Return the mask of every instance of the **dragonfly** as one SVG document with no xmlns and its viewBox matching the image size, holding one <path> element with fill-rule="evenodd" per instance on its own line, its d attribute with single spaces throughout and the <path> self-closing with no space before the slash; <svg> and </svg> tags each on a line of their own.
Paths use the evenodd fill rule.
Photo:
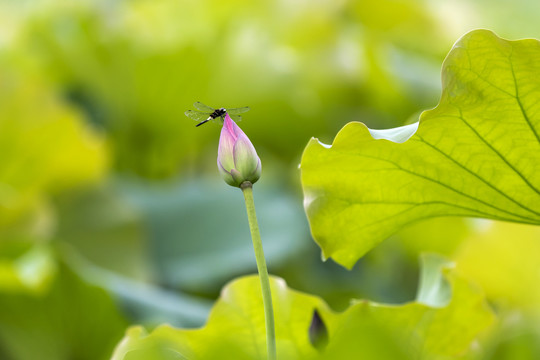
<svg viewBox="0 0 540 360">
<path fill-rule="evenodd" d="M 222 108 L 213 108 L 204 104 L 200 102 L 196 102 L 192 105 L 198 110 L 187 110 L 185 113 L 186 116 L 194 120 L 200 122 L 195 126 L 197 127 L 202 125 L 209 121 L 219 118 L 223 121 L 223 119 L 227 113 L 228 113 L 231 118 L 236 121 L 241 121 L 242 117 L 239 115 L 250 110 L 250 108 L 246 106 L 246 107 L 228 109 Z"/>
</svg>

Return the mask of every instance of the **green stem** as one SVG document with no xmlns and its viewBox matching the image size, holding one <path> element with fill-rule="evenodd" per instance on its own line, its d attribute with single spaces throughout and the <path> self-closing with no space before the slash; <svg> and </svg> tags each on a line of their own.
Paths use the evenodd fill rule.
<svg viewBox="0 0 540 360">
<path fill-rule="evenodd" d="M 245 182 L 240 185 L 244 195 L 248 218 L 255 254 L 258 271 L 261 285 L 266 327 L 267 351 L 267 360 L 276 360 L 276 348 L 275 331 L 274 318 L 271 294 L 270 283 L 264 255 L 263 248 L 257 221 L 253 197 L 252 184 L 249 182 Z"/>
</svg>

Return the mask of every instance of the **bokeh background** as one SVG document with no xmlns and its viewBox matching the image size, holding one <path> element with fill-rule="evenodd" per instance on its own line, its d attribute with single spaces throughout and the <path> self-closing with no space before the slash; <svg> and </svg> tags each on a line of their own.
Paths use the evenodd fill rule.
<svg viewBox="0 0 540 360">
<path fill-rule="evenodd" d="M 398 304 L 414 298 L 418 275 L 418 254 L 423 251 L 437 251 L 457 261 L 459 270 L 480 284 L 500 316 L 474 359 L 540 359 L 540 232 L 533 227 L 465 219 L 436 219 L 409 227 L 371 252 L 350 271 L 320 257 L 320 251 L 311 238 L 303 210 L 298 166 L 303 148 L 312 136 L 329 144 L 339 129 L 349 121 L 361 121 L 373 128 L 388 128 L 415 121 L 421 111 L 436 106 L 440 93 L 440 65 L 453 44 L 463 34 L 477 28 L 487 28 L 508 39 L 540 37 L 540 3 L 535 0 L 455 0 L 277 0 L 145 0 L 61 1 L 1 0 L 0 5 L 0 360 L 108 359 L 129 324 L 143 324 L 149 329 L 164 322 L 183 327 L 201 327 L 222 286 L 237 276 L 257 271 L 241 194 L 220 180 L 215 163 L 220 126 L 212 123 L 199 128 L 183 114 L 196 100 L 217 107 L 251 106 L 240 125 L 255 145 L 263 163 L 263 176 L 255 188 L 255 198 L 270 272 L 284 278 L 292 288 L 322 296 L 336 311 L 345 309 L 351 298 L 364 298 Z"/>
</svg>

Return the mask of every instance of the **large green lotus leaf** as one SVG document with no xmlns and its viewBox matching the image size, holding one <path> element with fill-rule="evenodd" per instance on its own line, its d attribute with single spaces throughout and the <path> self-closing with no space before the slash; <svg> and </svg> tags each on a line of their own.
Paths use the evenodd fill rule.
<svg viewBox="0 0 540 360">
<path fill-rule="evenodd" d="M 379 342 L 373 349 L 373 358 L 378 358 L 377 353 L 383 353 L 394 342 L 399 345 L 408 356 L 396 357 L 387 356 L 391 359 L 446 359 L 459 357 L 468 351 L 472 340 L 481 332 L 490 326 L 494 318 L 484 299 L 483 293 L 476 287 L 452 271 L 454 264 L 437 255 L 427 254 L 422 257 L 422 268 L 416 301 L 397 306 L 363 301 L 357 302 L 337 318 L 335 341 L 330 341 L 326 358 L 352 358 L 344 355 L 361 354 L 364 348 L 373 346 L 372 341 Z M 373 331 L 383 334 L 373 337 Z M 342 355 L 337 357 L 331 357 L 336 354 Z"/>
<path fill-rule="evenodd" d="M 420 115 L 420 123 L 389 130 L 371 130 L 361 123 L 350 123 L 340 131 L 330 147 L 312 138 L 304 152 L 301 165 L 306 210 L 314 237 L 326 256 L 349 268 L 370 249 L 405 225 L 422 219 L 440 216 L 458 216 L 479 217 L 534 224 L 540 224 L 540 81 L 539 42 L 535 40 L 506 41 L 486 30 L 478 30 L 467 34 L 457 42 L 445 61 L 442 68 L 443 90 L 439 106 Z"/>
<path fill-rule="evenodd" d="M 409 359 L 453 357 L 465 353 L 476 336 L 492 322 L 493 315 L 486 305 L 483 295 L 474 287 L 450 270 L 451 264 L 439 256 L 431 255 L 424 257 L 421 281 L 416 301 L 401 305 L 388 305 L 359 300 L 342 313 L 334 313 L 321 298 L 289 289 L 282 279 L 271 278 L 272 293 L 276 318 L 276 330 L 278 358 L 287 359 L 342 359 L 363 357 L 369 359 Z M 148 335 L 142 327 L 131 327 L 116 350 L 112 360 L 157 359 L 265 359 L 265 340 L 264 319 L 259 280 L 255 275 L 235 280 L 224 288 L 210 315 L 207 325 L 200 329 L 176 329 L 166 325 L 160 326 Z M 323 339 L 326 332 L 328 343 L 320 339 L 318 347 L 311 344 L 309 330 L 315 309 L 321 315 L 323 325 L 311 332 L 311 338 Z"/>
</svg>

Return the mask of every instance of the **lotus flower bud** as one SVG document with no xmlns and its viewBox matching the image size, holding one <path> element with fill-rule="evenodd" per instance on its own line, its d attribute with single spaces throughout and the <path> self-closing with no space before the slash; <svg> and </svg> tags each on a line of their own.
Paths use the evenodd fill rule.
<svg viewBox="0 0 540 360">
<path fill-rule="evenodd" d="M 223 178 L 227 184 L 236 187 L 240 187 L 242 183 L 247 182 L 253 184 L 260 178 L 261 172 L 261 162 L 254 147 L 246 135 L 230 117 L 227 113 L 225 117 L 221 133 L 219 142 L 217 162 L 218 168 Z"/>
</svg>

